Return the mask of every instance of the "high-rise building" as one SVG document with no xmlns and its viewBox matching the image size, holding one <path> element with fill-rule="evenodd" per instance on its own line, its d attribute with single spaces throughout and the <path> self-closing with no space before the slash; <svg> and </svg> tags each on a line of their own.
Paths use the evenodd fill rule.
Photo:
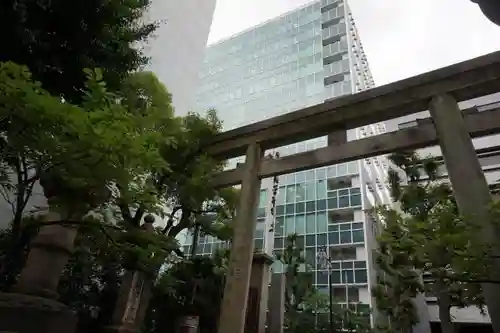
<svg viewBox="0 0 500 333">
<path fill-rule="evenodd" d="M 195 93 L 199 80 L 199 70 L 204 58 L 208 38 L 216 4 L 216 0 L 151 0 L 151 5 L 145 20 L 159 22 L 159 27 L 148 41 L 144 47 L 147 55 L 152 58 L 149 67 L 167 87 L 173 98 L 173 105 L 176 109 L 176 113 L 181 115 L 191 111 L 195 104 Z"/>
<path fill-rule="evenodd" d="M 371 88 L 374 84 L 355 24 L 346 0 L 316 0 L 304 6 L 210 46 L 207 50 L 201 73 L 201 84 L 197 94 L 197 111 L 216 108 L 227 130 L 277 116 L 338 97 Z M 387 166 L 386 159 L 377 157 L 278 177 L 278 190 L 276 196 L 276 207 L 272 207 L 273 179 L 263 179 L 262 184 L 255 238 L 255 250 L 276 254 L 283 250 L 287 234 L 299 234 L 298 242 L 305 246 L 305 257 L 308 269 L 313 272 L 313 282 L 321 292 L 328 293 L 329 276 L 326 268 L 318 265 L 318 254 L 324 248 L 328 248 L 333 261 L 331 279 L 335 299 L 342 304 L 359 304 L 360 309 L 374 306 L 370 288 L 374 282 L 372 250 L 376 244 L 374 235 L 376 225 L 368 210 L 376 204 L 389 201 L 389 194 L 384 182 Z M 316 149 L 330 144 L 327 136 L 276 149 L 283 156 Z M 350 140 L 385 132 L 385 126 L 381 123 L 348 131 L 346 139 Z M 197 254 L 209 254 L 226 245 L 210 236 L 200 238 L 197 247 Z M 283 270 L 282 265 L 277 261 L 272 268 L 276 272 Z M 192 240 L 187 237 L 185 250 L 189 251 Z"/>
</svg>

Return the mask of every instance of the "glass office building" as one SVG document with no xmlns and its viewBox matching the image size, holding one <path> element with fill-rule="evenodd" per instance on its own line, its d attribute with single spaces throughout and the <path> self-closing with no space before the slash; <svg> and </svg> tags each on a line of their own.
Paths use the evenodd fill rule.
<svg viewBox="0 0 500 333">
<path fill-rule="evenodd" d="M 197 110 L 201 112 L 214 107 L 223 121 L 226 130 L 246 125 L 320 103 L 333 98 L 371 88 L 374 84 L 353 18 L 346 0 L 324 0 L 316 1 L 208 47 L 200 77 L 201 85 L 197 93 Z M 321 291 L 328 292 L 328 274 L 326 269 L 317 265 L 318 251 L 328 247 L 332 263 L 332 282 L 334 296 L 338 302 L 355 304 L 361 308 L 374 307 L 370 289 L 375 280 L 372 253 L 375 243 L 376 224 L 369 210 L 375 204 L 388 201 L 389 197 L 385 182 L 387 163 L 384 158 L 377 157 L 278 177 L 278 189 L 275 208 L 272 214 L 273 179 L 264 179 L 262 183 L 255 240 L 255 250 L 275 254 L 283 250 L 286 236 L 295 233 L 299 235 L 299 241 L 304 247 L 308 270 L 314 271 L 314 283 Z M 317 149 L 328 145 L 328 137 L 321 137 L 277 149 L 281 156 Z M 352 140 L 385 132 L 385 126 L 381 123 L 347 131 L 347 139 Z M 207 255 L 226 245 L 209 236 L 200 238 L 196 253 Z M 278 261 L 272 266 L 275 272 L 282 272 L 283 266 Z M 184 250 L 189 251 L 192 240 L 188 237 Z"/>
</svg>

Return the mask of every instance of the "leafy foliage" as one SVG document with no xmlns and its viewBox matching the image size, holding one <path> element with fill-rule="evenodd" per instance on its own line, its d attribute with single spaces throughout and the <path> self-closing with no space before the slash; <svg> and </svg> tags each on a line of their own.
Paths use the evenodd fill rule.
<svg viewBox="0 0 500 333">
<path fill-rule="evenodd" d="M 217 252 L 214 258 L 198 257 L 174 264 L 161 274 L 154 289 L 154 294 L 148 310 L 143 331 L 150 333 L 169 331 L 184 316 L 197 314 L 200 318 L 200 332 L 207 333 L 216 332 L 217 324 L 227 268 L 228 252 Z"/>
<path fill-rule="evenodd" d="M 66 101 L 79 102 L 88 77 L 82 71 L 86 68 L 102 68 L 104 78 L 113 92 L 119 90 L 122 81 L 129 73 L 137 70 L 148 61 L 137 44 L 147 39 L 156 28 L 156 24 L 144 22 L 144 16 L 149 6 L 150 0 L 78 0 L 70 2 L 59 0 L 5 0 L 0 3 L 0 19 L 4 42 L 10 47 L 0 50 L 0 62 L 10 61 L 27 66 L 33 74 L 35 80 L 42 82 L 45 89 L 55 96 L 63 96 Z"/>
<path fill-rule="evenodd" d="M 477 224 L 461 217 L 449 184 L 439 180 L 439 168 L 434 158 L 421 158 L 413 152 L 390 155 L 390 159 L 404 174 L 407 184 L 403 186 L 399 171 L 390 170 L 388 175 L 393 199 L 399 203 L 402 214 L 394 210 L 381 209 L 386 225 L 379 240 L 380 246 L 378 262 L 386 277 L 375 289 L 379 306 L 388 316 L 393 324 L 402 332 L 406 332 L 417 321 L 411 299 L 419 292 L 431 293 L 437 297 L 440 310 L 441 324 L 444 332 L 454 332 L 449 311 L 452 306 L 462 307 L 473 304 L 482 307 L 483 303 L 479 281 L 489 275 L 485 259 L 490 254 L 489 248 L 484 244 L 477 242 L 470 236 L 478 232 Z M 423 273 L 425 284 L 421 279 Z"/>
<path fill-rule="evenodd" d="M 285 241 L 285 247 L 282 253 L 277 253 L 277 258 L 284 264 L 286 277 L 285 302 L 285 324 L 289 333 L 309 333 L 330 332 L 329 314 L 330 306 L 332 306 L 333 316 L 333 327 L 336 332 L 340 332 L 344 329 L 360 333 L 371 332 L 370 322 L 366 320 L 366 314 L 360 313 L 354 308 L 350 307 L 343 307 L 338 304 L 330 304 L 327 296 L 319 292 L 313 285 L 314 273 L 308 271 L 305 262 L 303 254 L 304 249 L 298 245 L 298 237 L 295 233 L 287 237 Z"/>
</svg>

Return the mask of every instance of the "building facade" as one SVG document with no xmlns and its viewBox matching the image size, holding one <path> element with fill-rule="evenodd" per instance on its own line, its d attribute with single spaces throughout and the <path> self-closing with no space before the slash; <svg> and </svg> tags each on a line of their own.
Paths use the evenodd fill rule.
<svg viewBox="0 0 500 333">
<path fill-rule="evenodd" d="M 346 0 L 316 0 L 304 6 L 208 47 L 200 76 L 201 83 L 197 95 L 197 112 L 215 107 L 227 130 L 270 118 L 341 96 L 372 88 L 374 84 L 355 24 Z M 255 249 L 276 255 L 284 249 L 286 235 L 299 234 L 298 242 L 305 247 L 306 268 L 313 272 L 314 283 L 320 291 L 328 293 L 329 275 L 326 268 L 318 265 L 318 255 L 322 249 L 329 249 L 329 255 L 333 259 L 331 279 L 335 299 L 344 306 L 347 302 L 364 310 L 375 306 L 370 291 L 374 282 L 372 250 L 376 245 L 375 239 L 376 225 L 368 210 L 377 204 L 390 202 L 385 182 L 387 163 L 381 156 L 277 177 L 277 193 L 272 193 L 274 179 L 263 179 L 255 235 Z M 318 138 L 276 149 L 283 156 L 313 150 L 328 145 L 328 137 Z M 347 141 L 385 132 L 385 124 L 375 124 L 347 131 Z M 195 253 L 207 255 L 227 245 L 208 235 L 199 239 Z M 189 252 L 192 240 L 188 234 L 184 250 Z M 278 261 L 273 266 L 274 273 L 284 270 Z M 270 150 L 266 155 L 276 153 Z"/>
<path fill-rule="evenodd" d="M 153 71 L 167 87 L 173 98 L 173 105 L 178 115 L 182 115 L 192 110 L 195 105 L 195 94 L 199 81 L 199 70 L 204 58 L 208 38 L 216 4 L 216 0 L 151 0 L 151 5 L 145 19 L 149 21 L 158 22 L 159 26 L 152 37 L 143 46 L 146 53 L 151 59 L 148 69 Z"/>
</svg>

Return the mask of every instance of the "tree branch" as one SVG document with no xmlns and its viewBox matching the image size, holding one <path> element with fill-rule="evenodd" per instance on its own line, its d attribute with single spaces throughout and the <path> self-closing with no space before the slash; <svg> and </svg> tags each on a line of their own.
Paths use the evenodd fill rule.
<svg viewBox="0 0 500 333">
<path fill-rule="evenodd" d="M 178 211 L 182 209 L 182 206 L 178 206 L 174 208 L 171 213 L 165 227 L 162 232 L 164 235 L 172 228 L 174 221 L 175 215 Z"/>
</svg>

